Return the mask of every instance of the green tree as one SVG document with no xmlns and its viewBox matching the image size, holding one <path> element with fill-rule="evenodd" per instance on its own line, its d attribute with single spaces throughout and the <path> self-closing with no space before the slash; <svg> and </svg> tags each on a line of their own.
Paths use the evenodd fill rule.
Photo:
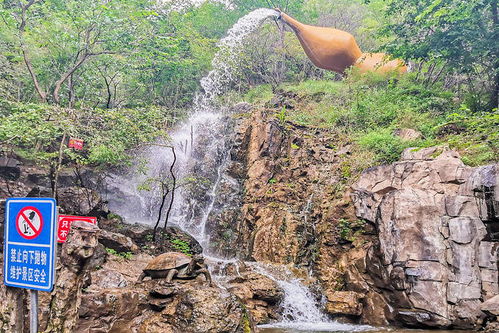
<svg viewBox="0 0 499 333">
<path fill-rule="evenodd" d="M 450 72 L 462 75 L 468 88 L 475 93 L 479 90 L 487 90 L 490 97 L 486 106 L 475 98 L 469 106 L 476 110 L 487 106 L 493 108 L 498 106 L 499 72 L 499 26 L 497 8 L 497 0 L 389 0 L 386 12 L 389 22 L 383 29 L 384 35 L 394 37 L 386 46 L 387 51 L 406 60 L 411 60 L 442 63 Z"/>
<path fill-rule="evenodd" d="M 134 45 L 137 39 L 135 33 L 143 20 L 154 13 L 149 10 L 145 9 L 145 4 L 138 1 L 104 1 L 29 0 L 25 1 L 3 1 L 2 16 L 2 29 L 8 30 L 12 39 L 11 45 L 16 47 L 25 64 L 36 92 L 42 102 L 51 101 L 56 104 L 61 104 L 61 89 L 66 83 L 71 94 L 74 80 L 73 75 L 93 58 L 107 54 L 115 54 L 127 51 Z"/>
</svg>

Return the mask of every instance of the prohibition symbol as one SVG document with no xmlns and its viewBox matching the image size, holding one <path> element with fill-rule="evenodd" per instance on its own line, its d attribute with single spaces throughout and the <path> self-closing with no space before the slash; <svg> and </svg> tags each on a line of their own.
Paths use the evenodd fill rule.
<svg viewBox="0 0 499 333">
<path fill-rule="evenodd" d="M 21 209 L 16 218 L 16 227 L 18 232 L 23 238 L 28 239 L 33 239 L 39 236 L 43 228 L 43 219 L 41 214 L 39 210 L 34 207 L 28 206 Z"/>
</svg>

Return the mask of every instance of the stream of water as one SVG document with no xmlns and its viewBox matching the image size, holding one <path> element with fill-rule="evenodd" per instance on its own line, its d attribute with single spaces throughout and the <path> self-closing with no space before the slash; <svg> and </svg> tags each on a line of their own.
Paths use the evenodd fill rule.
<svg viewBox="0 0 499 333">
<path fill-rule="evenodd" d="M 171 142 L 159 142 L 139 151 L 133 168 L 122 172 L 111 174 L 107 181 L 107 192 L 114 195 L 108 196 L 110 209 L 121 215 L 127 222 L 152 225 L 156 222 L 161 195 L 158 188 L 144 189 L 156 179 L 168 176 L 168 171 L 173 159 L 171 145 L 175 148 L 177 158 L 175 169 L 178 179 L 185 179 L 193 176 L 202 179 L 203 187 L 197 191 L 204 194 L 198 197 L 183 188 L 177 190 L 171 217 L 169 223 L 177 226 L 190 234 L 201 244 L 208 262 L 223 265 L 237 262 L 230 258 L 220 258 L 218 254 L 211 251 L 207 221 L 214 208 L 217 191 L 223 179 L 224 169 L 230 154 L 227 141 L 231 129 L 224 119 L 225 109 L 216 104 L 216 97 L 227 91 L 233 82 L 234 65 L 237 63 L 238 53 L 245 37 L 259 27 L 266 19 L 276 16 L 276 12 L 269 9 L 258 9 L 241 18 L 228 32 L 227 36 L 220 41 L 220 50 L 212 61 L 213 70 L 200 81 L 204 91 L 197 96 L 191 115 L 188 120 L 171 133 Z M 349 332 L 371 330 L 369 326 L 343 324 L 330 320 L 320 309 L 320 304 L 306 286 L 283 267 L 259 263 L 246 263 L 256 271 L 276 281 L 283 290 L 285 295 L 282 304 L 282 321 L 261 327 L 266 332 Z M 224 276 L 213 274 L 219 284 L 224 285 Z M 312 196 L 303 214 L 307 217 L 312 200 Z M 141 162 L 147 162 L 144 169 Z"/>
</svg>

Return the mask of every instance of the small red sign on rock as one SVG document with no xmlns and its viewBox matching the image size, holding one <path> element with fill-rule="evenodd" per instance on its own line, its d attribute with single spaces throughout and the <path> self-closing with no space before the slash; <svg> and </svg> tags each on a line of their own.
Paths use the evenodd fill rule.
<svg viewBox="0 0 499 333">
<path fill-rule="evenodd" d="M 73 148 L 77 150 L 82 150 L 84 145 L 84 140 L 80 139 L 70 138 L 68 145 L 69 148 Z"/>
<path fill-rule="evenodd" d="M 69 233 L 72 222 L 77 221 L 81 221 L 90 223 L 95 224 L 97 224 L 97 218 L 95 217 L 85 217 L 77 216 L 63 215 L 59 215 L 58 220 L 58 226 L 57 241 L 60 243 L 64 243 L 67 239 L 67 237 Z"/>
</svg>

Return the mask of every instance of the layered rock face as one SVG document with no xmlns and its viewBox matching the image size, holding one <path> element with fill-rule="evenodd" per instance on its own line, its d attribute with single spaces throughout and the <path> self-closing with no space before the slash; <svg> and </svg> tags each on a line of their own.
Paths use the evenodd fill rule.
<svg viewBox="0 0 499 333">
<path fill-rule="evenodd" d="M 226 254 L 222 249 L 233 249 L 231 254 L 246 260 L 268 261 L 281 264 L 295 263 L 301 266 L 311 266 L 319 249 L 318 234 L 331 219 L 330 203 L 335 194 L 335 184 L 339 181 L 336 175 L 338 156 L 335 152 L 336 142 L 326 133 L 316 132 L 314 137 L 309 136 L 308 129 L 295 128 L 290 124 L 277 121 L 264 111 L 252 109 L 249 104 L 237 105 L 236 112 L 244 111 L 237 116 L 234 139 L 230 147 L 230 158 L 225 172 L 237 182 L 237 186 L 220 187 L 215 205 L 218 210 L 213 211 L 208 228 L 211 232 L 212 240 L 219 244 L 220 252 Z M 224 201 L 231 203 L 237 202 L 236 209 L 224 207 Z"/>
<path fill-rule="evenodd" d="M 329 133 L 280 122 L 264 111 L 250 110 L 252 116 L 238 119 L 227 170 L 243 189 L 239 194 L 240 210 L 235 214 L 213 214 L 211 228 L 215 240 L 227 248 L 236 249 L 242 258 L 285 264 L 292 263 L 296 266 L 311 269 L 326 300 L 325 310 L 332 315 L 372 325 L 400 325 L 422 327 L 446 327 L 477 328 L 490 318 L 480 308 L 480 304 L 498 293 L 497 248 L 499 225 L 498 221 L 497 166 L 473 168 L 463 164 L 457 153 L 440 148 L 405 151 L 400 162 L 366 170 L 350 191 L 345 185 L 345 169 L 355 162 L 349 160 L 349 145 L 333 139 Z M 350 230 L 360 225 L 355 236 L 344 237 L 342 228 Z M 216 230 L 228 230 L 238 238 L 226 239 Z"/>
<path fill-rule="evenodd" d="M 449 150 L 439 151 L 437 147 L 418 151 L 406 150 L 400 162 L 367 170 L 353 186 L 352 198 L 356 208 L 357 215 L 375 225 L 378 233 L 378 241 L 368 249 L 361 277 L 346 286 L 353 289 L 363 282 L 378 292 L 382 301 L 372 305 L 390 321 L 399 321 L 406 325 L 441 327 L 479 327 L 483 322 L 484 314 L 480 309 L 480 304 L 498 294 L 498 271 L 497 260 L 499 216 L 499 165 L 474 168 L 465 166 L 455 152 Z"/>
</svg>

